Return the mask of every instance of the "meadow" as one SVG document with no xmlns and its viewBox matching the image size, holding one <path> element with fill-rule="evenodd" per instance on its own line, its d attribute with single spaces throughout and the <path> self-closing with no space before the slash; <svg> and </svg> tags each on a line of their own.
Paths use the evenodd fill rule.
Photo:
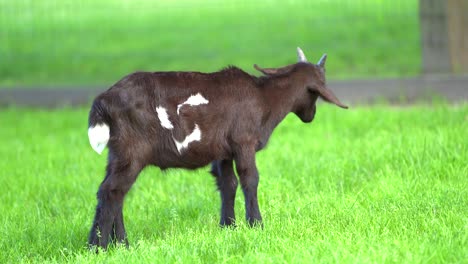
<svg viewBox="0 0 468 264">
<path fill-rule="evenodd" d="M 136 70 L 155 71 L 177 70 L 216 71 L 230 64 L 238 66 L 253 74 L 253 63 L 266 67 L 282 66 L 296 61 L 295 47 L 300 46 L 305 51 L 310 61 L 317 61 L 323 53 L 328 53 L 328 77 L 334 79 L 377 77 L 403 77 L 419 75 L 421 62 L 419 31 L 418 0 L 344 0 L 310 1 L 306 0 L 288 1 L 252 1 L 240 0 L 216 1 L 184 0 L 180 1 L 122 0 L 104 0 L 100 1 L 84 0 L 69 1 L 47 0 L 41 1 L 18 0 L 0 2 L 0 88 L 49 86 L 66 88 L 87 85 L 107 85 Z"/>
<path fill-rule="evenodd" d="M 0 111 L 0 172 L 0 263 L 45 262 L 98 263 L 102 262 L 133 263 L 323 263 L 466 263 L 468 242 L 468 138 L 468 105 L 435 104 L 399 107 L 383 104 L 370 107 L 357 105 L 346 111 L 327 105 L 319 105 L 316 120 L 310 124 L 303 124 L 294 116 L 289 116 L 275 131 L 267 148 L 257 156 L 260 174 L 259 201 L 265 224 L 264 229 L 250 229 L 245 225 L 242 191 L 238 191 L 236 206 L 238 226 L 235 230 L 218 228 L 220 200 L 213 179 L 204 168 L 195 171 L 173 170 L 162 172 L 154 167 L 145 169 L 127 197 L 124 212 L 131 248 L 116 247 L 97 255 L 87 250 L 86 244 L 96 202 L 95 193 L 103 177 L 106 155 L 99 156 L 89 146 L 87 136 L 87 109 L 71 109 L 47 110 L 8 108 Z"/>
<path fill-rule="evenodd" d="M 222 229 L 218 227 L 220 199 L 208 167 L 193 171 L 145 168 L 127 197 L 123 212 L 131 248 L 114 247 L 97 255 L 87 249 L 87 239 L 96 204 L 96 191 L 103 178 L 107 152 L 100 156 L 87 143 L 87 108 L 35 109 L 11 107 L 0 110 L 0 263 L 331 263 L 465 263 L 468 258 L 468 138 L 468 104 L 450 105 L 439 101 L 409 106 L 396 106 L 382 103 L 372 106 L 353 106 L 347 111 L 325 104 L 319 105 L 316 120 L 311 124 L 303 124 L 292 114 L 276 129 L 266 149 L 256 156 L 260 173 L 259 202 L 264 221 L 264 229 L 251 229 L 246 226 L 242 190 L 238 190 L 236 201 L 237 229 Z M 210 0 L 152 1 L 148 0 L 0 1 L 0 89 L 56 87 L 108 86 L 132 71 L 179 70 L 215 71 L 230 64 L 238 66 L 253 74 L 253 63 L 266 67 L 281 66 L 296 61 L 295 47 L 302 47 L 310 61 L 318 60 L 323 53 L 328 53 L 327 78 L 333 79 L 406 77 L 419 75 L 421 65 L 417 0 L 358 0 L 282 1 Z"/>
</svg>

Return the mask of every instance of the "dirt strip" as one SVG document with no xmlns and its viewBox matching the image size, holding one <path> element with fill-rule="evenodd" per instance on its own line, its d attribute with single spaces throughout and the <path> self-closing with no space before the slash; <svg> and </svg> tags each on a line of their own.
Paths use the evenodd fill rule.
<svg viewBox="0 0 468 264">
<path fill-rule="evenodd" d="M 468 76 L 451 76 L 435 77 L 431 77 L 404 79 L 368 80 L 359 80 L 329 81 L 328 85 L 336 94 L 343 101 L 350 104 L 367 104 L 377 102 L 383 100 L 399 104 L 405 104 L 415 102 L 425 101 L 429 102 L 437 98 L 443 98 L 449 102 L 468 102 Z M 93 98 L 98 94 L 107 88 L 101 87 L 18 87 L 14 88 L 0 88 L 0 107 L 15 106 L 54 108 L 68 106 L 76 107 L 89 105 Z"/>
</svg>

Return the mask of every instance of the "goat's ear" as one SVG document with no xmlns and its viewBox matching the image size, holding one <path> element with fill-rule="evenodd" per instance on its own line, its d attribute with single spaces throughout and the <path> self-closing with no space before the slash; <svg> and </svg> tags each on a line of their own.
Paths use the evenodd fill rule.
<svg viewBox="0 0 468 264">
<path fill-rule="evenodd" d="M 262 68 L 256 64 L 254 64 L 254 68 L 259 71 L 266 75 L 276 75 L 283 74 L 287 73 L 293 69 L 294 65 L 294 64 L 279 68 Z"/>
<path fill-rule="evenodd" d="M 334 94 L 332 91 L 327 88 L 323 87 L 323 88 L 318 89 L 319 96 L 324 100 L 330 103 L 332 103 L 342 108 L 346 109 L 349 107 L 340 102 L 340 101 Z"/>
<path fill-rule="evenodd" d="M 277 74 L 278 69 L 274 68 L 262 68 L 256 64 L 253 65 L 255 69 L 261 72 L 266 75 L 273 75 Z"/>
</svg>

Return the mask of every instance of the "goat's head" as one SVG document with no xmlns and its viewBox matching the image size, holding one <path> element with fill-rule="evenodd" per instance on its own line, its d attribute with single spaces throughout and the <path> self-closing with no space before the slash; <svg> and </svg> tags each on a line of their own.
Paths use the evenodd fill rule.
<svg viewBox="0 0 468 264">
<path fill-rule="evenodd" d="M 254 67 L 259 71 L 268 76 L 283 76 L 291 79 L 290 81 L 294 89 L 294 94 L 291 94 L 295 100 L 294 105 L 292 110 L 302 121 L 306 123 L 310 122 L 314 119 L 316 110 L 316 101 L 318 96 L 327 102 L 332 103 L 342 108 L 348 109 L 348 107 L 339 101 L 332 91 L 326 87 L 325 74 L 325 64 L 327 57 L 326 53 L 321 57 L 317 64 L 315 64 L 308 62 L 303 51 L 298 46 L 297 50 L 298 62 L 294 64 L 278 68 L 261 68 L 255 64 Z"/>
</svg>

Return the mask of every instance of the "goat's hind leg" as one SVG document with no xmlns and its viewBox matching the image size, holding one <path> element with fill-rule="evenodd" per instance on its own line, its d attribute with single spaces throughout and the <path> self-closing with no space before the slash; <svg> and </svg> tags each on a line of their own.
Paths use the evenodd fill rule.
<svg viewBox="0 0 468 264">
<path fill-rule="evenodd" d="M 221 213 L 220 226 L 230 226 L 235 224 L 235 215 L 234 208 L 236 192 L 238 184 L 238 181 L 234 172 L 233 167 L 233 160 L 222 160 L 220 161 L 214 161 L 212 164 L 212 168 L 211 173 L 215 176 L 217 185 L 220 192 L 221 198 Z"/>
<path fill-rule="evenodd" d="M 124 198 L 126 194 L 136 179 L 142 167 L 131 163 L 116 159 L 114 159 L 110 156 L 105 179 L 101 184 L 98 193 L 97 192 L 98 203 L 94 220 L 89 237 L 89 246 L 98 246 L 106 249 L 110 239 L 127 244 L 127 240 L 123 220 L 122 210 Z"/>
<path fill-rule="evenodd" d="M 123 217 L 122 206 L 118 211 L 114 221 L 113 228 L 111 235 L 112 242 L 116 243 L 120 243 L 125 245 L 128 249 L 129 244 L 126 233 L 123 220 Z"/>
</svg>

